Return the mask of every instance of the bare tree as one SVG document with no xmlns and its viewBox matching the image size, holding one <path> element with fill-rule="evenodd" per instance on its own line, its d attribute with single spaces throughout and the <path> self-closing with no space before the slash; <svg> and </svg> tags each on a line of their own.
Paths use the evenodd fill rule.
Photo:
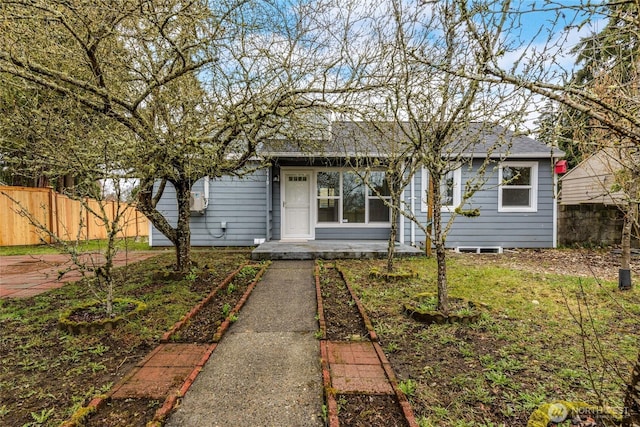
<svg viewBox="0 0 640 427">
<path fill-rule="evenodd" d="M 302 109 L 313 109 L 321 99 L 311 87 L 328 88 L 332 83 L 327 72 L 333 65 L 322 41 L 316 42 L 317 28 L 310 25 L 313 10 L 310 5 L 239 0 L 226 2 L 190 1 L 51 1 L 38 0 L 4 3 L 0 9 L 0 72 L 22 80 L 30 88 L 46 88 L 72 100 L 106 119 L 105 129 L 122 127 L 128 135 L 128 147 L 120 155 L 130 161 L 126 170 L 140 179 L 139 208 L 176 247 L 176 268 L 184 272 L 190 265 L 189 201 L 191 186 L 202 177 L 241 174 L 260 142 L 278 135 L 284 120 Z M 155 207 L 168 184 L 175 188 L 178 217 L 175 226 Z"/>
<path fill-rule="evenodd" d="M 462 1 L 457 2 L 462 14 L 466 19 L 468 32 L 490 60 L 481 71 L 476 73 L 457 70 L 448 70 L 456 75 L 465 75 L 471 79 L 486 82 L 506 83 L 531 92 L 556 102 L 582 115 L 584 125 L 589 127 L 589 142 L 596 142 L 596 147 L 612 149 L 618 153 L 621 169 L 616 175 L 616 189 L 625 194 L 622 272 L 629 267 L 629 237 L 632 224 L 638 225 L 638 191 L 639 173 L 637 153 L 640 146 L 640 107 L 638 69 L 640 54 L 640 7 L 636 1 L 593 3 L 589 2 L 567 5 L 563 2 L 544 2 L 537 11 L 534 7 L 523 8 L 513 7 L 511 1 L 497 0 L 470 4 Z M 582 60 L 586 66 L 580 70 L 575 70 L 572 63 L 566 64 L 566 56 L 575 47 L 566 42 L 573 33 L 592 21 L 603 21 L 607 23 L 602 31 L 593 31 L 583 41 Z M 626 401 L 631 413 L 624 421 L 624 426 L 640 426 L 638 366 L 637 362 L 627 392 Z M 528 14 L 544 13 L 545 23 L 529 33 L 534 35 L 528 40 L 518 37 L 522 32 L 522 24 Z M 496 46 L 486 41 L 497 33 L 501 33 L 505 43 Z M 494 25 L 497 16 L 509 24 L 502 27 Z"/>
<path fill-rule="evenodd" d="M 377 151 L 384 152 L 386 164 L 393 179 L 390 206 L 416 223 L 426 236 L 425 248 L 434 247 L 438 266 L 438 310 L 449 311 L 445 245 L 447 237 L 457 214 L 478 215 L 478 211 L 465 208 L 473 195 L 483 185 L 485 173 L 499 156 L 507 154 L 512 133 L 507 129 L 522 118 L 526 99 L 502 85 L 470 80 L 441 70 L 448 69 L 481 72 L 490 58 L 465 31 L 465 20 L 454 2 L 413 4 L 393 0 L 372 27 L 372 40 L 380 47 L 370 62 L 371 89 L 352 102 L 359 102 L 363 127 L 369 129 L 368 140 L 379 141 Z M 432 216 L 424 218 L 399 202 L 402 192 L 418 172 L 428 174 L 430 190 L 420 197 L 429 205 Z M 455 183 L 452 177 L 459 170 L 464 170 L 469 177 L 458 201 L 452 198 Z M 499 41 L 496 36 L 488 41 L 495 44 Z"/>
</svg>

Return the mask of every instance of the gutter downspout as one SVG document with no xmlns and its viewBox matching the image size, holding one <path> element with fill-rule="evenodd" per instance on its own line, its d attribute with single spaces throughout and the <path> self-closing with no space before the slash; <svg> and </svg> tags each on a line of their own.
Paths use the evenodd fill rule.
<svg viewBox="0 0 640 427">
<path fill-rule="evenodd" d="M 557 249 L 558 239 L 558 223 L 557 225 L 558 217 L 558 176 L 553 169 L 553 165 L 556 163 L 552 157 L 553 184 L 553 192 L 552 223 L 553 234 L 552 239 L 552 247 Z"/>
<path fill-rule="evenodd" d="M 203 190 L 205 202 L 204 208 L 206 211 L 207 207 L 208 209 L 209 201 L 210 179 L 208 175 L 204 177 L 204 188 Z"/>
<path fill-rule="evenodd" d="M 271 239 L 269 233 L 269 216 L 270 194 L 270 179 L 271 173 L 270 175 L 271 167 L 266 169 L 265 192 L 266 197 L 265 202 L 265 241 L 270 241 Z"/>
<path fill-rule="evenodd" d="M 399 224 L 400 230 L 399 243 L 404 245 L 405 241 L 405 216 L 401 214 L 400 217 L 400 226 Z M 403 187 L 401 198 L 401 207 L 404 203 L 405 199 L 405 190 Z"/>
<path fill-rule="evenodd" d="M 410 195 L 411 200 L 410 207 L 412 215 L 415 215 L 415 184 L 414 182 L 415 178 L 415 174 L 411 176 L 410 189 Z M 415 227 L 415 222 L 411 220 L 410 228 L 411 246 L 416 246 Z"/>
</svg>

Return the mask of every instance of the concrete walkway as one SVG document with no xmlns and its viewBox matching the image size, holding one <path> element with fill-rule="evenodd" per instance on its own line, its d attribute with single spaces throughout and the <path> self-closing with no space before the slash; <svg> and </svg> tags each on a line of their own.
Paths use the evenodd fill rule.
<svg viewBox="0 0 640 427">
<path fill-rule="evenodd" d="M 323 402 L 319 346 L 314 334 L 317 329 L 315 288 L 313 276 L 313 261 L 275 261 L 267 271 L 239 314 L 239 319 L 226 334 L 178 407 L 164 425 L 171 427 L 206 426 L 322 426 L 321 409 Z"/>
</svg>

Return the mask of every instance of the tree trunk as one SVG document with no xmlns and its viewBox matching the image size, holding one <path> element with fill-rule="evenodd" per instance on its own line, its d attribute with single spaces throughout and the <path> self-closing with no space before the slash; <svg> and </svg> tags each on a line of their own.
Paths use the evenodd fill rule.
<svg viewBox="0 0 640 427">
<path fill-rule="evenodd" d="M 623 421 L 623 427 L 640 427 L 640 353 L 638 359 L 634 367 L 631 380 L 628 386 L 625 397 L 625 401 L 626 415 Z"/>
<path fill-rule="evenodd" d="M 390 274 L 394 269 L 395 245 L 395 241 L 397 236 L 398 228 L 398 223 L 397 225 L 398 217 L 397 209 L 393 208 L 391 210 L 391 228 L 388 243 L 387 266 L 387 270 Z M 397 206 L 396 204 L 397 200 L 393 200 L 396 198 L 392 198 L 392 205 Z"/>
<path fill-rule="evenodd" d="M 176 187 L 176 197 L 178 204 L 178 219 L 175 231 L 176 238 L 174 242 L 176 253 L 176 271 L 181 272 L 187 272 L 191 266 L 191 262 L 190 251 L 191 247 L 190 238 L 190 185 L 186 184 L 173 185 Z"/>
<path fill-rule="evenodd" d="M 619 273 L 619 290 L 628 290 L 632 288 L 630 265 L 631 257 L 631 248 L 632 228 L 635 223 L 637 216 L 637 207 L 633 204 L 631 204 L 625 208 L 621 242 L 621 267 Z"/>
<path fill-rule="evenodd" d="M 622 232 L 621 247 L 622 251 L 621 260 L 621 269 L 630 269 L 631 251 L 631 233 L 633 221 L 631 209 L 627 208 L 624 213 L 624 219 Z"/>
<path fill-rule="evenodd" d="M 435 244 L 437 267 L 437 277 L 438 301 L 437 310 L 447 315 L 449 309 L 448 286 L 447 282 L 446 261 L 445 245 L 438 241 Z"/>
<path fill-rule="evenodd" d="M 400 200 L 402 191 L 399 187 L 401 178 L 398 171 L 395 170 L 389 174 L 388 181 L 390 192 L 392 209 L 391 207 L 391 227 L 388 244 L 387 265 L 387 270 L 390 274 L 394 270 L 395 244 L 398 232 L 398 211 L 396 207 L 400 208 Z"/>
<path fill-rule="evenodd" d="M 182 183 L 172 183 L 175 188 L 178 213 L 178 219 L 176 227 L 174 229 L 164 216 L 155 208 L 155 199 L 160 199 L 160 195 L 153 196 L 153 181 L 148 180 L 141 183 L 138 195 L 138 208 L 161 233 L 171 241 L 175 248 L 176 254 L 176 270 L 182 272 L 186 272 L 191 265 L 190 252 L 190 214 L 189 203 L 191 187 L 188 182 Z"/>
<path fill-rule="evenodd" d="M 437 310 L 447 315 L 449 308 L 448 287 L 447 283 L 446 260 L 445 242 L 443 236 L 441 206 L 441 195 L 439 182 L 442 180 L 439 175 L 436 180 L 432 174 L 429 181 L 434 184 L 429 187 L 432 195 L 433 215 L 433 243 L 435 247 L 437 266 L 437 279 L 438 299 Z"/>
</svg>

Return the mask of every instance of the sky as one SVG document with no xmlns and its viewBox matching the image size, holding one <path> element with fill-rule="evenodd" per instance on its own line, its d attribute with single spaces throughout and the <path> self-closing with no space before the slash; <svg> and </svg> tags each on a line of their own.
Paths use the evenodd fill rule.
<svg viewBox="0 0 640 427">
<path fill-rule="evenodd" d="M 500 65 L 505 69 L 511 68 L 516 61 L 527 58 L 515 71 L 522 74 L 525 62 L 531 59 L 545 70 L 544 80 L 549 83 L 562 83 L 563 78 L 571 77 L 571 71 L 580 67 L 576 62 L 576 54 L 571 52 L 583 38 L 598 32 L 606 25 L 606 21 L 602 15 L 595 15 L 589 16 L 574 9 L 584 2 L 576 1 L 564 1 L 558 2 L 538 1 L 514 2 L 521 14 L 518 24 L 512 28 L 509 34 L 520 48 L 508 53 L 502 58 Z M 524 129 L 534 132 L 537 127 L 536 123 L 540 116 L 540 110 L 548 101 L 540 96 L 535 96 L 535 101 L 529 107 L 529 113 L 527 119 L 523 125 Z"/>
</svg>

